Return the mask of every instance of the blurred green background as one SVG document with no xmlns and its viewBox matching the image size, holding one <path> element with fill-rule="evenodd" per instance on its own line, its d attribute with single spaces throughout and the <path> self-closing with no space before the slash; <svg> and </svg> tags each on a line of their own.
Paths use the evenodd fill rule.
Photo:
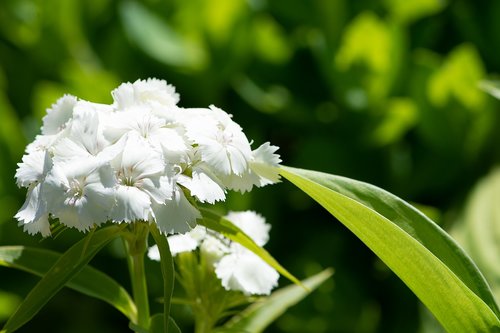
<svg viewBox="0 0 500 333">
<path fill-rule="evenodd" d="M 45 247 L 63 251 L 82 235 L 71 229 L 55 239 L 42 240 L 23 233 L 12 217 L 23 203 L 25 192 L 16 187 L 13 176 L 26 144 L 37 135 L 45 109 L 66 92 L 97 102 L 111 103 L 110 91 L 122 82 L 151 77 L 162 78 L 177 87 L 183 107 L 205 107 L 213 103 L 234 115 L 256 147 L 267 140 L 280 147 L 283 164 L 343 175 L 376 184 L 415 204 L 459 239 L 485 274 L 498 297 L 500 293 L 500 177 L 495 168 L 500 160 L 499 103 L 478 88 L 478 82 L 491 73 L 500 73 L 499 1 L 437 0 L 313 0 L 307 1 L 265 0 L 1 0 L 0 13 L 0 245 L 20 244 Z M 296 276 L 303 278 L 331 265 L 336 271 L 333 280 L 281 317 L 268 332 L 440 332 L 413 294 L 364 245 L 303 194 L 286 182 L 244 195 L 231 194 L 227 201 L 227 210 L 253 209 L 262 213 L 273 226 L 268 250 Z M 125 332 L 128 324 L 124 317 L 107 305 L 64 289 L 21 332 Z M 0 324 L 38 279 L 27 274 L 0 267 Z M 128 287 L 127 269 L 117 244 L 113 244 L 91 262 Z M 159 268 L 156 263 L 148 263 L 152 300 L 162 295 Z M 188 310 L 179 306 L 173 311 L 188 333 L 191 329 Z M 160 310 L 161 305 L 155 301 L 153 307 Z"/>
</svg>

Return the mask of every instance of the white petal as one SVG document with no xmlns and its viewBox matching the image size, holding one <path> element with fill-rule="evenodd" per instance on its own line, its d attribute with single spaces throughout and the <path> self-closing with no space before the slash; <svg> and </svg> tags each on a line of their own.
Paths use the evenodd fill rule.
<svg viewBox="0 0 500 333">
<path fill-rule="evenodd" d="M 41 189 L 41 184 L 34 184 L 29 187 L 27 194 L 27 197 L 22 207 L 17 213 L 15 217 L 20 223 L 25 224 L 33 223 L 37 220 L 43 215 L 47 213 L 45 204 L 40 195 Z"/>
<path fill-rule="evenodd" d="M 164 80 L 152 79 L 146 80 L 138 80 L 133 83 L 125 83 L 116 88 L 112 93 L 117 109 L 124 109 L 133 105 L 142 103 L 153 102 L 164 104 L 166 106 L 175 106 L 179 100 L 179 95 L 175 92 L 175 88 Z"/>
<path fill-rule="evenodd" d="M 194 196 L 201 202 L 206 202 L 213 204 L 217 201 L 225 200 L 225 191 L 223 186 L 216 176 L 211 173 L 210 170 L 202 165 L 199 164 L 193 167 L 191 177 L 179 177 L 178 182 L 190 190 L 192 196 Z"/>
<path fill-rule="evenodd" d="M 45 151 L 34 151 L 30 153 L 25 155 L 24 155 L 22 159 L 22 163 L 18 163 L 18 168 L 15 175 L 18 185 L 26 187 L 32 183 L 41 181 L 44 176 L 52 166 L 52 162 L 49 154 Z"/>
<path fill-rule="evenodd" d="M 251 238 L 252 238 L 257 245 L 262 246 L 266 244 L 269 239 L 269 233 L 271 226 L 265 222 L 265 218 L 253 211 L 244 211 L 242 212 L 229 212 L 225 217 L 244 232 Z"/>
<path fill-rule="evenodd" d="M 268 142 L 263 144 L 258 148 L 252 152 L 253 159 L 250 163 L 250 169 L 260 178 L 256 186 L 264 186 L 270 184 L 276 183 L 280 181 L 279 169 L 278 168 L 281 161 L 280 156 L 274 153 L 278 150 L 278 146 L 271 146 Z"/>
<path fill-rule="evenodd" d="M 54 154 L 54 160 L 57 162 L 67 162 L 73 160 L 79 160 L 88 158 L 91 156 L 87 149 L 78 141 L 74 141 L 69 138 L 63 138 L 57 142 L 54 146 L 53 150 Z"/>
<path fill-rule="evenodd" d="M 72 116 L 74 107 L 77 103 L 76 97 L 69 95 L 65 95 L 52 105 L 51 109 L 47 109 L 47 115 L 43 117 L 42 134 L 47 135 L 51 135 L 59 133 L 67 124 Z"/>
<path fill-rule="evenodd" d="M 136 135 L 129 135 L 125 144 L 119 165 L 116 166 L 117 169 L 121 169 L 125 171 L 129 170 L 130 172 L 129 176 L 133 177 L 134 179 L 138 179 L 157 175 L 158 177 L 164 170 L 165 166 L 160 153 L 152 149 L 150 145 L 142 139 Z"/>
<path fill-rule="evenodd" d="M 209 264 L 214 264 L 221 259 L 224 255 L 230 251 L 229 247 L 225 244 L 220 239 L 213 236 L 207 236 L 202 242 L 200 247 L 200 251 L 203 256 L 205 261 Z"/>
<path fill-rule="evenodd" d="M 33 235 L 39 233 L 43 236 L 41 237 L 47 237 L 51 235 L 50 226 L 48 219 L 48 214 L 45 214 L 35 221 L 30 223 L 23 224 L 23 230 L 31 235 Z"/>
<path fill-rule="evenodd" d="M 158 204 L 153 202 L 152 208 L 156 222 L 160 231 L 165 234 L 176 233 L 184 233 L 192 229 L 196 224 L 196 220 L 201 217 L 200 212 L 194 207 L 190 203 L 185 196 L 182 190 L 177 186 L 174 190 L 172 200 L 166 200 L 164 204 Z"/>
<path fill-rule="evenodd" d="M 151 204 L 150 198 L 148 194 L 133 186 L 118 186 L 115 190 L 116 203 L 114 208 L 111 213 L 111 217 L 114 222 L 132 222 L 140 220 L 148 220 Z"/>
<path fill-rule="evenodd" d="M 189 232 L 185 234 L 178 234 L 167 237 L 169 244 L 170 249 L 173 256 L 177 255 L 178 253 L 194 251 L 197 248 L 199 244 L 197 240 L 192 237 Z"/>
<path fill-rule="evenodd" d="M 216 265 L 215 271 L 217 276 L 221 281 L 224 288 L 228 290 L 238 290 L 248 295 L 260 294 L 269 295 L 271 291 L 277 284 L 279 277 L 279 273 L 253 253 L 249 251 L 243 253 L 227 255 L 222 258 Z"/>
<path fill-rule="evenodd" d="M 221 177 L 223 183 L 228 189 L 244 193 L 252 190 L 253 186 L 259 181 L 259 179 L 256 174 L 249 172 L 239 175 L 232 174 L 230 175 Z"/>
<path fill-rule="evenodd" d="M 157 245 L 156 244 L 152 246 L 148 249 L 148 251 L 147 256 L 152 260 L 156 261 L 160 261 L 160 255 L 159 250 Z"/>
<path fill-rule="evenodd" d="M 198 148 L 197 148 L 202 160 L 212 167 L 215 172 L 225 175 L 229 175 L 232 171 L 230 158 L 228 157 L 228 153 L 224 146 L 215 140 L 205 140 L 205 144 L 199 144 Z"/>
<path fill-rule="evenodd" d="M 144 178 L 141 182 L 141 189 L 150 195 L 152 199 L 156 201 L 156 203 L 162 204 L 167 200 L 171 199 L 173 195 L 173 181 L 168 177 L 164 176 L 157 179 Z"/>
</svg>

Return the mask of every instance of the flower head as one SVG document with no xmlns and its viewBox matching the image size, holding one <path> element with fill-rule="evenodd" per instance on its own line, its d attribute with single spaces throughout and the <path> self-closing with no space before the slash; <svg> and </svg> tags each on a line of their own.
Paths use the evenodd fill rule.
<svg viewBox="0 0 500 333">
<path fill-rule="evenodd" d="M 198 202 L 211 204 L 225 199 L 228 190 L 248 191 L 254 186 L 262 186 L 280 181 L 277 171 L 279 156 L 275 154 L 277 147 L 266 144 L 252 151 L 250 143 L 240 126 L 224 111 L 214 106 L 207 108 L 182 108 L 178 106 L 179 96 L 172 85 L 163 80 L 149 79 L 123 84 L 111 92 L 114 102 L 110 105 L 88 102 L 69 95 L 62 96 L 46 113 L 40 135 L 29 145 L 16 173 L 17 184 L 28 189 L 27 201 L 15 216 L 29 233 L 40 233 L 44 236 L 50 235 L 49 218 L 58 218 L 63 225 L 85 231 L 104 222 L 129 223 L 144 221 L 157 224 L 162 234 L 184 233 L 194 228 L 201 215 L 197 207 Z"/>
</svg>

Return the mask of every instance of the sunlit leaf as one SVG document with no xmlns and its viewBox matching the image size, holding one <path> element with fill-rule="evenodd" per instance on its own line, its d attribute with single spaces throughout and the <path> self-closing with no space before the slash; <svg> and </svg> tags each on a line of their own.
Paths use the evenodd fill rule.
<svg viewBox="0 0 500 333">
<path fill-rule="evenodd" d="M 183 67 L 194 69 L 201 69 L 205 64 L 206 60 L 206 56 L 203 48 L 180 35 L 161 18 L 137 1 L 126 1 L 121 4 L 120 11 L 125 31 L 130 39 L 145 53 L 155 59 L 167 65 Z"/>
<path fill-rule="evenodd" d="M 231 319 L 221 328 L 215 331 L 218 333 L 243 332 L 251 332 L 256 333 L 261 332 L 271 324 L 289 308 L 302 300 L 318 287 L 325 281 L 332 276 L 333 272 L 331 269 L 327 269 L 301 282 L 307 289 L 297 285 L 291 285 L 280 289 L 274 292 L 270 296 L 257 301 Z"/>
<path fill-rule="evenodd" d="M 283 167 L 281 174 L 323 206 L 368 246 L 389 268 L 393 270 L 429 309 L 449 332 L 489 332 L 500 329 L 499 311 L 489 287 L 473 262 L 453 240 L 433 222 L 407 203 L 393 195 L 372 185 L 346 178 L 323 173 L 287 167 Z"/>
<path fill-rule="evenodd" d="M 386 6 L 389 11 L 392 15 L 398 22 L 405 23 L 410 23 L 424 17 L 432 15 L 437 13 L 443 9 L 446 5 L 448 1 L 442 0 L 385 0 Z"/>
<path fill-rule="evenodd" d="M 406 98 L 394 98 L 388 101 L 386 107 L 386 112 L 384 112 L 382 121 L 377 126 L 371 135 L 372 139 L 376 145 L 384 145 L 393 143 L 399 141 L 406 132 L 417 123 L 418 117 L 418 110 L 413 100 Z"/>
<path fill-rule="evenodd" d="M 254 49 L 258 56 L 259 56 L 264 60 L 273 63 L 279 64 L 288 61 L 292 53 L 291 47 L 287 39 L 283 29 L 279 24 L 270 17 L 266 16 L 261 16 L 254 23 L 255 44 Z"/>
<path fill-rule="evenodd" d="M 132 299 L 126 290 L 114 280 L 104 273 L 89 266 L 85 266 L 77 275 L 66 284 L 66 286 L 87 295 L 104 301 L 110 304 L 127 316 L 130 320 L 135 321 L 136 313 L 136 308 Z M 0 265 L 18 269 L 39 276 L 44 276 L 59 259 L 62 254 L 46 249 L 25 247 L 21 246 L 4 246 L 0 248 Z"/>
<path fill-rule="evenodd" d="M 453 98 L 472 111 L 482 111 L 481 109 L 484 105 L 486 96 L 478 87 L 478 82 L 484 78 L 485 72 L 481 58 L 474 46 L 469 44 L 463 44 L 454 49 L 447 57 L 442 65 L 430 78 L 427 91 L 430 100 L 435 107 L 444 107 Z"/>
<path fill-rule="evenodd" d="M 110 226 L 88 234 L 87 236 L 78 242 L 62 255 L 25 298 L 23 302 L 9 319 L 1 332 L 4 333 L 13 332 L 22 326 L 38 313 L 43 306 L 69 281 L 82 270 L 95 255 L 108 243 L 113 239 L 118 236 L 124 226 Z"/>
</svg>

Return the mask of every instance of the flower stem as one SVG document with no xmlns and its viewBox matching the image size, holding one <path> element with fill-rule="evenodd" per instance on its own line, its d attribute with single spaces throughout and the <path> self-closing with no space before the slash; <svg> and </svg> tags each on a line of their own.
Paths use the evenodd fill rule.
<svg viewBox="0 0 500 333">
<path fill-rule="evenodd" d="M 150 312 L 144 263 L 144 259 L 147 248 L 148 225 L 145 223 L 136 223 L 132 226 L 132 230 L 127 234 L 126 241 L 126 247 L 128 254 L 128 261 L 132 287 L 133 297 L 137 307 L 137 324 L 139 327 L 149 329 L 150 323 Z"/>
<path fill-rule="evenodd" d="M 171 300 L 174 286 L 174 265 L 172 255 L 169 246 L 169 244 L 165 236 L 160 233 L 160 232 L 154 224 L 151 224 L 150 230 L 157 244 L 160 254 L 160 258 L 161 268 L 164 284 L 164 323 L 163 332 L 168 333 L 169 329 L 169 321 Z"/>
</svg>

